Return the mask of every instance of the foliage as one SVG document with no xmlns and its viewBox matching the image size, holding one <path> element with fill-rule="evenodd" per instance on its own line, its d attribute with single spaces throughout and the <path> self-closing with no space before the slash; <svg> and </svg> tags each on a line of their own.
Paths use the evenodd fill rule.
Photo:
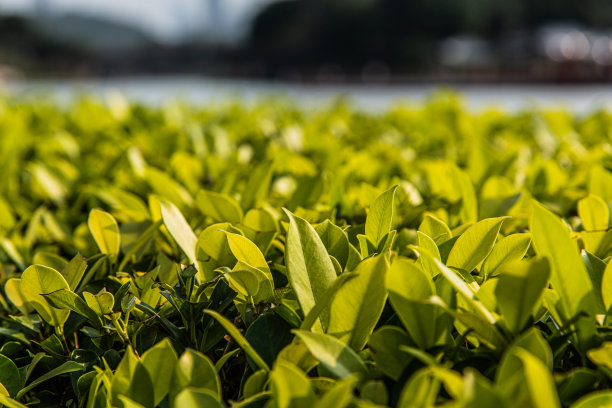
<svg viewBox="0 0 612 408">
<path fill-rule="evenodd" d="M 237 104 L 202 107 L 173 103 L 156 108 L 130 104 L 115 95 L 101 101 L 84 98 L 62 108 L 47 101 L 0 100 L 0 231 L 2 295 L 0 299 L 0 403 L 9 406 L 125 407 L 356 407 L 399 406 L 595 407 L 610 404 L 612 379 L 612 278 L 609 210 L 612 203 L 612 116 L 602 110 L 581 118 L 556 110 L 534 110 L 515 114 L 466 112 L 454 96 L 443 94 L 418 107 L 397 107 L 381 114 L 364 114 L 340 104 L 308 113 L 279 98 L 248 107 Z"/>
</svg>

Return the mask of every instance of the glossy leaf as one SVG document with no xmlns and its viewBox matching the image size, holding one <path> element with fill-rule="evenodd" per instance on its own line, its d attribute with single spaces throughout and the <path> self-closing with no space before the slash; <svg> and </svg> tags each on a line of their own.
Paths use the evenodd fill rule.
<svg viewBox="0 0 612 408">
<path fill-rule="evenodd" d="M 335 338 L 329 335 L 298 330 L 292 330 L 304 343 L 312 355 L 328 370 L 334 375 L 339 378 L 344 378 L 352 374 L 365 375 L 367 370 L 363 362 L 353 350 Z"/>
<path fill-rule="evenodd" d="M 478 266 L 490 253 L 497 239 L 498 234 L 503 222 L 508 218 L 506 217 L 486 219 L 475 224 L 470 227 L 458 238 L 450 252 L 446 263 L 448 267 L 459 269 L 470 272 Z"/>
<path fill-rule="evenodd" d="M 29 303 L 40 315 L 46 322 L 53 326 L 62 326 L 67 319 L 69 314 L 69 310 L 53 308 L 47 301 L 42 294 L 64 289 L 69 290 L 68 284 L 59 272 L 51 268 L 40 265 L 34 265 L 27 268 L 23 273 L 21 277 L 20 288 L 22 294 Z"/>
<path fill-rule="evenodd" d="M 120 236 L 118 224 L 112 215 L 104 211 L 96 209 L 94 209 L 89 213 L 88 223 L 89 229 L 93 237 L 101 252 L 110 255 L 118 255 L 120 250 Z"/>
<path fill-rule="evenodd" d="M 391 228 L 393 215 L 393 209 L 395 193 L 397 186 L 394 186 L 377 197 L 371 205 L 366 219 L 365 230 L 365 234 L 368 240 L 377 248 L 380 242 L 389 232 Z"/>
<path fill-rule="evenodd" d="M 191 228 L 180 211 L 175 205 L 168 201 L 163 201 L 161 204 L 161 214 L 166 227 L 176 242 L 187 256 L 190 262 L 196 264 L 196 245 L 197 239 Z"/>
<path fill-rule="evenodd" d="M 381 315 L 387 296 L 387 291 L 385 285 L 386 274 L 389 268 L 387 256 L 385 254 L 363 260 L 351 274 L 357 275 L 342 285 L 331 302 L 329 322 L 326 332 L 347 344 L 354 350 L 359 351 L 363 348 Z"/>
<path fill-rule="evenodd" d="M 290 220 L 285 251 L 285 260 L 287 267 L 287 277 L 295 293 L 305 316 L 323 296 L 336 279 L 336 273 L 325 247 L 315 230 L 307 221 L 292 214 L 287 211 L 286 213 Z M 323 312 L 320 316 L 320 322 L 315 326 L 321 331 L 326 330 L 329 320 L 329 312 Z"/>
<path fill-rule="evenodd" d="M 237 202 L 227 195 L 217 193 L 212 191 L 200 190 L 196 197 L 196 205 L 204 215 L 211 217 L 216 222 L 222 222 L 239 223 L 242 219 L 243 214 L 241 209 Z"/>
<path fill-rule="evenodd" d="M 537 254 L 548 258 L 551 266 L 551 282 L 555 290 L 559 292 L 563 315 L 567 319 L 577 315 L 581 310 L 591 314 L 596 314 L 596 305 L 593 293 L 593 287 L 583 262 L 574 243 L 569 236 L 569 231 L 556 216 L 535 201 L 532 205 L 532 214 L 530 222 L 533 238 L 533 243 Z"/>
<path fill-rule="evenodd" d="M 528 261 L 516 261 L 503 266 L 495 292 L 497 299 L 497 303 L 509 329 L 514 333 L 518 333 L 526 323 L 547 285 L 550 274 L 548 263 L 546 259 L 535 259 Z"/>
</svg>

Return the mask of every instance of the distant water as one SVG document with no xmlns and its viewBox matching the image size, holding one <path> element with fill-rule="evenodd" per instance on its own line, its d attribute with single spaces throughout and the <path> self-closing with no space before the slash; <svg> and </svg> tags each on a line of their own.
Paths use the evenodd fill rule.
<svg viewBox="0 0 612 408">
<path fill-rule="evenodd" d="M 341 97 L 350 101 L 356 108 L 372 111 L 379 111 L 399 102 L 421 102 L 439 89 L 452 89 L 462 94 L 469 109 L 478 110 L 492 106 L 511 111 L 537 106 L 564 107 L 577 112 L 587 112 L 597 108 L 605 107 L 612 110 L 612 84 L 567 85 L 495 84 L 449 84 L 333 85 L 300 84 L 265 81 L 207 78 L 196 76 L 164 76 L 160 77 L 136 77 L 78 80 L 16 80 L 0 84 L 0 90 L 27 96 L 49 94 L 61 101 L 70 101 L 75 95 L 86 93 L 101 96 L 117 90 L 130 99 L 149 104 L 160 104 L 173 98 L 198 103 L 212 103 L 237 99 L 249 104 L 271 94 L 285 96 L 308 108 L 319 108 Z"/>
</svg>

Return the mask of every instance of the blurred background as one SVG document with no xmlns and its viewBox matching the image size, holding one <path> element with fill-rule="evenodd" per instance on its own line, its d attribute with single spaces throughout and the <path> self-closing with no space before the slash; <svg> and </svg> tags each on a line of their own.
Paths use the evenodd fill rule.
<svg viewBox="0 0 612 408">
<path fill-rule="evenodd" d="M 288 85 L 350 85 L 371 84 L 379 86 L 439 84 L 563 84 L 598 85 L 612 80 L 612 1 L 602 0 L 312 0 L 0 0 L 0 78 L 11 84 L 52 78 L 56 80 L 108 79 L 145 78 L 162 75 L 164 79 L 172 78 L 179 87 L 183 78 L 219 81 L 242 80 L 260 86 Z"/>
</svg>

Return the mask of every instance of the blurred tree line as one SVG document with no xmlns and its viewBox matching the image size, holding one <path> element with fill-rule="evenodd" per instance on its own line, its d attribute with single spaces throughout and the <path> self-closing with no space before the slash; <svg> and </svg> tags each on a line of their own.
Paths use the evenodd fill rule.
<svg viewBox="0 0 612 408">
<path fill-rule="evenodd" d="M 425 68 L 436 63 L 436 46 L 441 39 L 458 34 L 474 35 L 494 42 L 501 41 L 510 33 L 521 31 L 532 31 L 544 25 L 555 22 L 564 22 L 583 25 L 588 27 L 612 30 L 612 2 L 607 0 L 359 0 L 290 0 L 272 4 L 260 13 L 254 21 L 250 45 L 253 52 L 260 56 L 272 66 L 316 64 L 327 61 L 343 66 L 357 66 L 373 59 L 382 60 L 391 67 Z"/>
</svg>

